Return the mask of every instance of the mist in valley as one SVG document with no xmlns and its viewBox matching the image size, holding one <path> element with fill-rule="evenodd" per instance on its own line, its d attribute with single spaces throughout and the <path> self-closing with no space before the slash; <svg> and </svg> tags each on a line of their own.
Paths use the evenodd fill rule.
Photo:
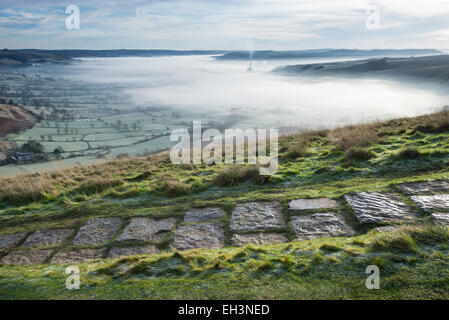
<svg viewBox="0 0 449 320">
<path fill-rule="evenodd" d="M 271 61 L 253 61 L 253 72 L 247 72 L 249 61 L 219 61 L 209 56 L 186 56 L 180 57 L 125 58 L 104 58 L 83 59 L 78 63 L 70 66 L 58 67 L 57 73 L 63 77 L 97 83 L 113 83 L 121 85 L 121 91 L 129 97 L 130 105 L 148 107 L 159 107 L 177 110 L 189 114 L 195 121 L 195 115 L 202 114 L 212 119 L 223 116 L 242 116 L 243 121 L 234 125 L 242 127 L 267 127 L 296 126 L 302 128 L 334 127 L 350 123 L 355 123 L 428 113 L 438 110 L 449 102 L 448 95 L 437 87 L 430 91 L 428 85 L 390 80 L 337 78 L 327 77 L 293 77 L 270 73 L 276 67 L 286 65 L 328 62 L 351 59 L 311 59 Z"/>
</svg>

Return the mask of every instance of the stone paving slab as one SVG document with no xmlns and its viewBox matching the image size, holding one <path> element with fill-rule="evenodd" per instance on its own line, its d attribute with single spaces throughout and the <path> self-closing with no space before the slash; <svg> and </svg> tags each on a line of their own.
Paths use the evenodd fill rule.
<svg viewBox="0 0 449 320">
<path fill-rule="evenodd" d="M 8 250 L 19 243 L 19 242 L 23 240 L 27 234 L 28 233 L 14 233 L 10 234 L 0 234 L 0 253 L 4 252 Z"/>
<path fill-rule="evenodd" d="M 448 226 L 449 226 L 449 213 L 432 213 L 431 216 L 436 223 L 442 224 Z"/>
<path fill-rule="evenodd" d="M 388 193 L 370 192 L 360 192 L 358 193 L 345 195 L 345 198 L 354 211 L 357 218 L 361 224 L 370 223 L 377 223 L 395 220 L 412 220 L 417 218 L 417 214 L 412 212 L 410 207 L 407 204 L 403 203 L 399 197 L 393 194 Z"/>
<path fill-rule="evenodd" d="M 106 241 L 113 239 L 122 224 L 122 220 L 118 217 L 108 217 L 104 218 L 93 218 L 88 221 L 85 225 L 81 227 L 72 243 L 78 245 L 95 245 L 100 244 Z"/>
<path fill-rule="evenodd" d="M 225 211 L 220 208 L 206 208 L 198 209 L 194 208 L 186 212 L 184 218 L 184 222 L 190 223 L 197 222 L 204 222 L 216 220 L 225 217 L 226 215 Z"/>
<path fill-rule="evenodd" d="M 184 250 L 198 248 L 216 249 L 224 247 L 225 244 L 224 239 L 224 231 L 220 224 L 216 223 L 204 223 L 201 224 L 182 226 L 177 229 L 175 233 L 173 242 L 172 246 L 176 249 L 180 250 Z"/>
<path fill-rule="evenodd" d="M 351 236 L 355 235 L 353 228 L 347 224 L 343 216 L 339 214 L 331 213 L 317 213 L 313 214 L 300 216 L 295 216 L 291 218 L 292 225 L 297 239 L 302 240 L 316 239 L 326 237 Z"/>
<path fill-rule="evenodd" d="M 160 241 L 166 236 L 167 232 L 171 231 L 175 226 L 176 218 L 171 218 L 159 220 L 155 220 L 147 218 L 136 217 L 131 219 L 131 221 L 120 236 L 118 241 L 137 240 L 146 241 Z"/>
<path fill-rule="evenodd" d="M 290 201 L 289 204 L 289 209 L 290 211 L 313 210 L 318 209 L 335 208 L 339 207 L 339 203 L 337 201 L 327 198 L 315 198 L 313 199 L 295 199 Z"/>
<path fill-rule="evenodd" d="M 249 244 L 261 245 L 283 243 L 288 241 L 286 237 L 279 233 L 257 233 L 255 234 L 248 234 L 242 235 L 238 234 L 234 234 L 231 239 L 231 246 L 243 246 Z"/>
<path fill-rule="evenodd" d="M 145 254 L 155 254 L 159 253 L 159 251 L 156 246 L 152 245 L 145 245 L 147 246 L 143 246 L 121 247 L 112 247 L 109 253 L 108 258 L 118 258 L 124 256 L 129 256 Z"/>
<path fill-rule="evenodd" d="M 282 205 L 278 202 L 251 202 L 248 203 L 237 205 L 233 211 L 230 224 L 230 229 L 233 231 L 250 231 L 275 228 L 281 228 L 285 226 L 282 214 Z"/>
<path fill-rule="evenodd" d="M 425 211 L 437 210 L 441 210 L 441 209 L 445 210 L 449 210 L 449 194 L 438 194 L 440 195 L 422 196 L 412 196 L 410 197 L 413 202 L 418 206 Z"/>
<path fill-rule="evenodd" d="M 403 192 L 413 195 L 418 195 L 423 194 L 443 192 L 449 192 L 449 182 L 445 181 L 428 181 L 424 182 L 412 182 L 399 184 L 399 186 Z"/>
<path fill-rule="evenodd" d="M 100 249 L 85 249 L 69 251 L 64 251 L 56 253 L 54 257 L 51 259 L 51 263 L 66 264 L 77 263 L 81 263 L 90 261 L 102 258 L 107 248 L 102 248 Z"/>
<path fill-rule="evenodd" d="M 59 245 L 63 243 L 67 238 L 73 234 L 74 230 L 70 229 L 49 229 L 47 230 L 38 230 L 31 234 L 24 242 L 21 247 L 44 246 L 48 246 Z"/>
<path fill-rule="evenodd" d="M 6 264 L 23 265 L 42 264 L 51 254 L 53 250 L 51 249 L 36 249 L 38 250 L 22 251 L 14 251 L 2 258 L 1 263 Z"/>
</svg>

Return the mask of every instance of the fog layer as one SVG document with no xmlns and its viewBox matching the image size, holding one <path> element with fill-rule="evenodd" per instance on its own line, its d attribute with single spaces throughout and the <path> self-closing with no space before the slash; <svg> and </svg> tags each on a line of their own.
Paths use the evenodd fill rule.
<svg viewBox="0 0 449 320">
<path fill-rule="evenodd" d="M 124 85 L 123 92 L 128 94 L 133 104 L 145 106 L 161 106 L 189 111 L 195 113 L 205 113 L 212 116 L 220 114 L 242 114 L 249 117 L 246 125 L 263 126 L 329 127 L 349 123 L 355 123 L 402 116 L 411 116 L 431 112 L 440 109 L 449 102 L 448 95 L 428 88 L 393 81 L 325 78 L 325 79 L 284 76 L 270 73 L 275 67 L 290 64 L 324 62 L 323 60 L 277 61 L 253 61 L 254 72 L 247 72 L 248 63 L 239 61 L 217 61 L 211 57 L 203 56 L 188 56 L 184 57 L 84 59 L 82 63 L 69 67 L 68 76 L 96 82 L 120 83 Z"/>
</svg>

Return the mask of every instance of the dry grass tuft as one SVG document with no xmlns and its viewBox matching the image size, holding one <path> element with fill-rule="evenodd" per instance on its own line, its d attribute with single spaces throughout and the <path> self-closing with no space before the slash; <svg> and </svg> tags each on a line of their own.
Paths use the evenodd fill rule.
<svg viewBox="0 0 449 320">
<path fill-rule="evenodd" d="M 24 204 L 36 201 L 44 200 L 55 192 L 53 179 L 48 175 L 29 175 L 25 176 L 20 176 L 13 179 L 4 179 L 0 185 L 0 201 L 6 201 L 13 204 Z"/>
<path fill-rule="evenodd" d="M 174 180 L 171 180 L 164 182 L 161 187 L 161 189 L 167 196 L 172 197 L 180 196 L 189 194 L 191 190 L 189 185 L 183 182 Z"/>
<path fill-rule="evenodd" d="M 109 189 L 123 184 L 123 182 L 121 179 L 108 177 L 96 176 L 89 178 L 81 184 L 79 188 L 78 189 L 79 192 L 84 194 L 89 195 L 102 192 Z"/>
<path fill-rule="evenodd" d="M 255 165 L 233 165 L 223 169 L 214 177 L 212 181 L 217 185 L 221 187 L 234 186 L 239 184 L 245 181 L 253 178 L 256 179 L 260 176 L 259 171 L 259 167 Z"/>
<path fill-rule="evenodd" d="M 378 136 L 375 129 L 374 125 L 363 124 L 365 125 L 349 126 L 345 127 L 336 129 L 331 132 L 329 138 L 330 142 L 336 144 L 341 149 L 345 151 L 351 148 L 358 147 L 366 147 L 378 141 Z"/>
</svg>

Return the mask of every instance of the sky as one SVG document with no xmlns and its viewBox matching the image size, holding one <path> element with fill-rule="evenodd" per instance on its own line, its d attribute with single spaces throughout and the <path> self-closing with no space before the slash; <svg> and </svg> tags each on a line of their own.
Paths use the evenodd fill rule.
<svg viewBox="0 0 449 320">
<path fill-rule="evenodd" d="M 449 1 L 443 0 L 263 0 L 177 0 L 152 1 L 130 0 L 125 1 L 111 0 L 100 1 L 90 0 L 71 0 L 67 1 L 53 0 L 2 0 L 0 4 L 0 47 L 13 49 L 24 48 L 55 49 L 170 49 L 277 50 L 294 50 L 324 48 L 357 48 L 362 49 L 385 48 L 401 49 L 408 48 L 422 48 L 449 49 Z M 71 5 L 78 6 L 80 13 L 80 28 L 69 30 L 66 25 L 66 8 Z"/>
</svg>

